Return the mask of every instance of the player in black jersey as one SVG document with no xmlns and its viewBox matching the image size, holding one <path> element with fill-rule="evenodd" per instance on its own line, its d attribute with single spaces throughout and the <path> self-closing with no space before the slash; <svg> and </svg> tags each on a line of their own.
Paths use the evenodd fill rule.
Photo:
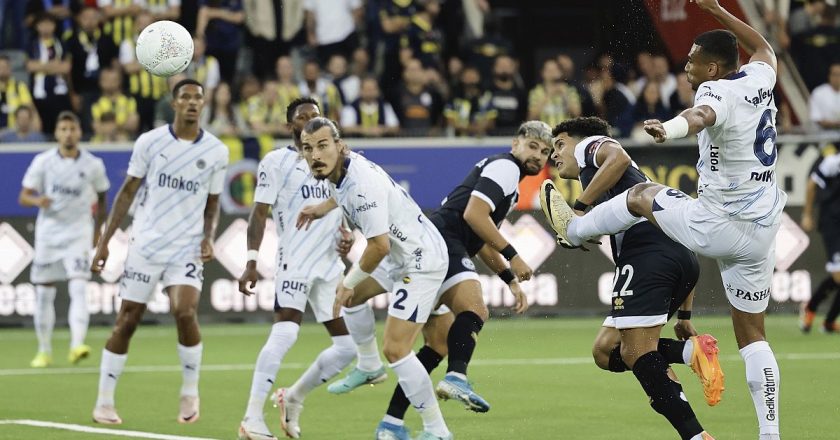
<svg viewBox="0 0 840 440">
<path fill-rule="evenodd" d="M 699 277 L 699 266 L 694 253 L 670 239 L 659 229 L 643 219 L 625 231 L 610 237 L 615 269 L 611 317 L 607 318 L 596 341 L 593 353 L 600 367 L 618 372 L 632 370 L 650 399 L 652 408 L 666 417 L 684 440 L 712 439 L 699 424 L 691 407 L 683 397 L 681 384 L 669 376 L 669 363 L 689 363 L 702 379 L 709 404 L 716 404 L 723 388 L 723 376 L 717 360 L 717 347 L 715 339 L 709 335 L 698 336 L 690 322 L 691 293 Z M 615 197 L 636 184 L 649 181 L 619 143 L 609 137 L 609 125 L 595 116 L 566 120 L 554 127 L 552 159 L 556 162 L 560 178 L 580 180 L 583 190 L 573 209 L 583 212 L 589 207 Z M 676 335 L 689 340 L 659 339 L 662 327 L 679 308 Z"/>
</svg>

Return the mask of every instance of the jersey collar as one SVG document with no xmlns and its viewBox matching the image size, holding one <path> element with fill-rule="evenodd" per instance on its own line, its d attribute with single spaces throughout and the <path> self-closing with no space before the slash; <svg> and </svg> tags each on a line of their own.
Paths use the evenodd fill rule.
<svg viewBox="0 0 840 440">
<path fill-rule="evenodd" d="M 724 79 L 729 80 L 735 80 L 747 76 L 747 73 L 743 71 L 738 71 L 724 77 Z"/>
<path fill-rule="evenodd" d="M 204 134 L 204 130 L 203 129 L 199 127 L 199 130 L 198 135 L 194 141 L 191 143 L 195 144 L 198 144 L 202 139 Z M 174 130 L 174 125 L 172 124 L 168 124 L 168 128 L 171 135 L 175 140 L 180 140 L 176 134 Z"/>
<path fill-rule="evenodd" d="M 336 188 L 340 188 L 340 187 L 344 180 L 347 175 L 351 161 L 351 160 L 350 156 L 346 157 L 342 166 L 343 170 L 344 168 L 344 173 L 340 178 L 336 184 Z"/>
</svg>

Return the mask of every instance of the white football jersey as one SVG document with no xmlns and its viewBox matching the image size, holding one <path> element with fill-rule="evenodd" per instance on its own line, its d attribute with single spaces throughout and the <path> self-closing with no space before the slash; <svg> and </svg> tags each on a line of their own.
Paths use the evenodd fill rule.
<svg viewBox="0 0 840 440">
<path fill-rule="evenodd" d="M 715 111 L 716 120 L 714 125 L 703 130 L 697 135 L 700 152 L 697 168 L 699 173 L 698 192 L 700 201 L 712 211 L 736 220 L 750 221 L 763 225 L 770 225 L 778 222 L 787 198 L 786 194 L 776 185 L 775 167 L 777 158 L 775 120 L 777 110 L 773 96 L 777 73 L 764 62 L 752 62 L 741 67 L 739 71 L 727 78 L 701 83 L 695 97 L 695 106 L 707 105 Z"/>
<path fill-rule="evenodd" d="M 306 206 L 319 204 L 331 198 L 331 190 L 327 181 L 314 178 L 306 162 L 295 148 L 289 147 L 270 152 L 260 163 L 258 171 L 258 181 L 254 196 L 255 202 L 271 205 L 278 241 L 277 266 L 279 270 L 307 274 L 307 280 L 317 276 L 323 279 L 332 279 L 344 272 L 344 266 L 336 249 L 336 242 L 342 217 L 341 210 L 333 210 L 323 218 L 313 223 L 308 230 L 295 228 L 295 224 L 301 209 Z"/>
<path fill-rule="evenodd" d="M 60 260 L 68 253 L 86 252 L 93 247 L 94 220 L 92 214 L 92 207 L 96 202 L 98 193 L 106 192 L 110 186 L 102 160 L 85 150 L 80 150 L 77 158 L 65 158 L 60 155 L 58 148 L 52 148 L 35 156 L 22 180 L 22 186 L 36 191 L 52 200 L 50 207 L 40 209 L 36 220 L 34 261 L 43 264 Z"/>
<path fill-rule="evenodd" d="M 195 142 L 178 139 L 169 124 L 144 133 L 136 140 L 127 172 L 132 177 L 145 178 L 146 189 L 143 198 L 139 203 L 132 226 L 131 249 L 150 261 L 161 263 L 168 263 L 180 258 L 193 258 L 199 254 L 204 227 L 204 212 L 208 194 L 221 194 L 228 160 L 228 148 L 215 136 L 202 130 Z"/>
<path fill-rule="evenodd" d="M 383 170 L 377 165 L 357 153 L 349 153 L 343 166 L 348 170 L 342 180 L 333 186 L 337 201 L 347 217 L 361 230 L 366 239 L 388 233 L 391 246 L 389 257 L 395 269 L 405 272 L 429 272 L 443 269 L 447 266 L 448 256 L 446 245 L 438 230 L 422 212 L 414 200 Z"/>
</svg>

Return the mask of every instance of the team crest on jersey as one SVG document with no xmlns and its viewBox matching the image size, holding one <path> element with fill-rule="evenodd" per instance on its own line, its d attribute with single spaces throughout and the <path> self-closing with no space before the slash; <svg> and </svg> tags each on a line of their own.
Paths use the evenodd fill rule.
<svg viewBox="0 0 840 440">
<path fill-rule="evenodd" d="M 475 266 L 473 262 L 470 258 L 466 257 L 463 257 L 461 261 L 463 267 L 464 267 L 470 270 L 475 270 Z"/>
<path fill-rule="evenodd" d="M 85 176 L 85 175 L 84 171 L 80 171 L 79 173 L 79 177 L 82 178 L 86 177 Z"/>
<path fill-rule="evenodd" d="M 198 159 L 198 160 L 196 163 L 197 168 L 200 169 L 204 169 L 206 166 L 206 162 L 202 159 Z"/>
</svg>

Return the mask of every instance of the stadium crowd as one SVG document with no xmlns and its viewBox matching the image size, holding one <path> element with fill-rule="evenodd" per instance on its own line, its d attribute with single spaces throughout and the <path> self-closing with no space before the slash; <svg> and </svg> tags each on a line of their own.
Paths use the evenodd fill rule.
<svg viewBox="0 0 840 440">
<path fill-rule="evenodd" d="M 60 111 L 71 109 L 81 116 L 85 138 L 95 143 L 122 142 L 173 119 L 168 86 L 187 76 L 205 83 L 209 106 L 203 117 L 206 128 L 226 139 L 288 137 L 285 108 L 297 96 L 314 96 L 322 103 L 325 115 L 338 122 L 349 137 L 510 135 L 524 119 L 540 119 L 552 125 L 576 116 L 598 115 L 609 121 L 618 136 L 643 138 L 642 120 L 668 119 L 692 104 L 694 95 L 682 69 L 683 63 L 660 53 L 638 53 L 633 64 L 617 62 L 608 53 L 581 69 L 570 55 L 560 53 L 543 61 L 533 82 L 519 73 L 521 61 L 486 0 L 294 0 L 290 1 L 204 0 L 174 0 L 0 0 L 0 16 L 0 142 L 39 142 L 50 138 Z M 820 129 L 840 128 L 840 26 L 836 0 L 808 0 L 804 2 L 757 0 L 777 50 L 791 52 L 810 91 L 812 122 Z M 189 70 L 168 80 L 150 75 L 135 61 L 134 42 L 142 27 L 162 19 L 178 20 L 194 34 L 195 55 Z M 779 93 L 779 131 L 791 130 L 791 116 Z"/>
</svg>

